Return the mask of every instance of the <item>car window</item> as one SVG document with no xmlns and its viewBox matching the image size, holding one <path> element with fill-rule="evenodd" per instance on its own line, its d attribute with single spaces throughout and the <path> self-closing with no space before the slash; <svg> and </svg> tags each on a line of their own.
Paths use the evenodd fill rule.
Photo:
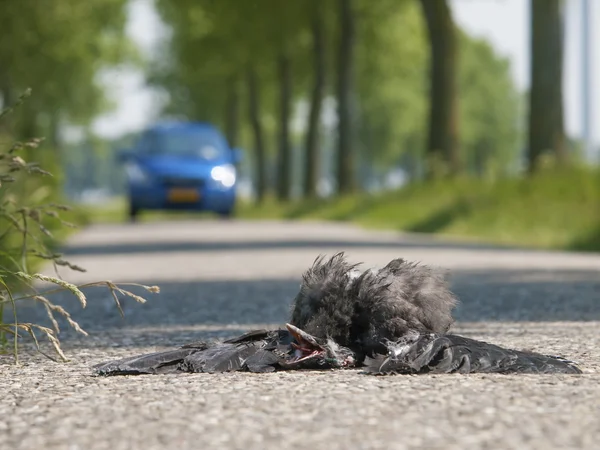
<svg viewBox="0 0 600 450">
<path fill-rule="evenodd" d="M 202 131 L 198 132 L 194 131 L 179 131 L 177 132 L 149 132 L 144 135 L 140 141 L 140 151 L 145 154 L 198 157 L 199 158 L 209 160 L 219 159 L 224 155 L 225 149 L 222 141 L 216 133 Z"/>
</svg>

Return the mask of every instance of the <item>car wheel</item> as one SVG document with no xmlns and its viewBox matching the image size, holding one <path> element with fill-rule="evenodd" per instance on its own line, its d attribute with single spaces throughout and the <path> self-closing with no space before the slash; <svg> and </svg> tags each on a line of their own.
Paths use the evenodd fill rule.
<svg viewBox="0 0 600 450">
<path fill-rule="evenodd" d="M 136 205 L 130 204 L 129 207 L 129 213 L 128 211 L 129 221 L 133 223 L 137 221 L 139 216 L 140 210 Z"/>
<path fill-rule="evenodd" d="M 217 212 L 219 216 L 222 220 L 228 220 L 232 219 L 234 214 L 233 209 L 229 209 L 231 210 Z"/>
</svg>

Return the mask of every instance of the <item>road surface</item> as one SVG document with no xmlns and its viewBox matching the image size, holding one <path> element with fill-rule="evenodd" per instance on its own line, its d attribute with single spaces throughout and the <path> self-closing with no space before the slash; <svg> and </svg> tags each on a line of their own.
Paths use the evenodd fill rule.
<svg viewBox="0 0 600 450">
<path fill-rule="evenodd" d="M 89 302 L 85 311 L 70 297 L 52 297 L 67 307 L 91 336 L 78 336 L 61 322 L 63 346 L 72 362 L 56 364 L 26 347 L 19 368 L 0 356 L 0 445 L 2 449 L 237 449 L 398 449 L 421 448 L 466 449 L 485 448 L 502 449 L 597 448 L 600 441 L 600 255 L 569 254 L 496 248 L 364 230 L 340 224 L 305 223 L 180 221 L 90 227 L 71 238 L 67 251 L 69 261 L 86 267 L 87 274 L 69 273 L 67 279 L 81 283 L 105 279 L 160 285 L 161 294 L 148 294 L 146 305 L 124 300 L 125 320 L 119 316 L 106 289 L 86 289 Z M 352 259 L 375 267 L 399 256 L 448 269 L 454 291 L 461 297 L 455 332 L 507 346 L 566 356 L 577 361 L 584 372 L 582 376 L 522 376 L 460 375 L 372 377 L 359 371 L 157 376 L 92 378 L 90 366 L 104 360 L 178 345 L 191 340 L 232 336 L 255 327 L 277 327 L 285 322 L 302 273 L 319 254 L 332 254 L 340 249 Z M 46 321 L 43 309 L 24 307 L 20 319 Z"/>
</svg>

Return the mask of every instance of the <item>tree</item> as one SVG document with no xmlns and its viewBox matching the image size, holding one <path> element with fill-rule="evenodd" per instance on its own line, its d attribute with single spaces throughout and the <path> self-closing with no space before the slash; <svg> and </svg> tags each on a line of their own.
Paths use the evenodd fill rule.
<svg viewBox="0 0 600 450">
<path fill-rule="evenodd" d="M 339 0 L 340 28 L 338 55 L 338 76 L 337 91 L 338 113 L 337 180 L 338 193 L 343 194 L 351 193 L 356 187 L 355 178 L 356 156 L 353 135 L 355 108 L 354 100 L 355 44 L 356 37 L 355 26 L 355 14 L 353 10 L 353 0 Z"/>
<path fill-rule="evenodd" d="M 276 188 L 277 198 L 281 201 L 290 200 L 293 182 L 290 128 L 291 112 L 293 97 L 293 82 L 292 78 L 293 50 L 298 30 L 299 19 L 297 6 L 289 3 L 284 6 L 277 0 L 266 0 L 273 4 L 265 3 L 265 8 L 272 13 L 266 16 L 267 23 L 262 24 L 265 32 L 265 43 L 273 42 L 272 49 L 266 48 L 271 54 L 277 70 L 277 78 L 279 86 L 277 112 L 278 134 L 277 138 L 278 150 L 276 158 L 277 162 L 277 179 Z"/>
<path fill-rule="evenodd" d="M 357 13 L 361 19 L 357 45 L 357 90 L 360 101 L 360 120 L 357 126 L 359 133 L 357 143 L 369 166 L 376 173 L 385 173 L 392 168 L 403 168 L 410 180 L 420 180 L 424 174 L 424 153 L 427 138 L 428 94 L 430 82 L 427 78 L 429 45 L 427 31 L 420 3 L 415 1 L 379 0 L 376 4 L 365 0 L 357 5 Z M 498 55 L 486 40 L 474 38 L 457 29 L 460 57 L 457 61 L 458 124 L 460 124 L 460 147 L 462 168 L 480 176 L 501 175 L 515 170 L 521 136 L 520 107 L 521 99 L 511 78 L 508 61 Z"/>
<path fill-rule="evenodd" d="M 2 65 L 0 72 L 0 87 L 6 100 L 14 99 L 27 88 L 32 88 L 33 95 L 20 111 L 16 123 L 22 124 L 18 133 L 25 137 L 33 133 L 56 134 L 56 127 L 65 122 L 81 125 L 88 125 L 94 116 L 109 106 L 97 80 L 98 71 L 128 61 L 133 61 L 136 56 L 135 48 L 125 35 L 126 0 L 93 0 L 82 2 L 75 0 L 57 0 L 42 6 L 37 0 L 6 0 L 0 11 L 0 28 L 2 32 L 0 43 L 0 58 Z"/>
<path fill-rule="evenodd" d="M 255 68 L 249 63 L 247 71 L 248 101 L 248 108 L 249 118 L 252 128 L 254 139 L 255 165 L 256 189 L 256 199 L 258 203 L 262 202 L 265 197 L 267 186 L 266 187 L 265 147 L 264 142 L 263 129 L 259 112 L 260 110 L 260 93 L 257 81 Z"/>
<path fill-rule="evenodd" d="M 310 109 L 308 119 L 308 123 L 306 135 L 303 192 L 304 197 L 315 197 L 317 194 L 317 188 L 320 174 L 319 143 L 319 128 L 323 97 L 325 90 L 325 75 L 326 71 L 324 26 L 323 15 L 323 7 L 320 0 L 311 0 L 311 29 L 314 64 L 313 84 L 310 101 Z"/>
<path fill-rule="evenodd" d="M 91 0 L 83 2 L 76 0 L 57 0 L 42 3 L 35 0 L 5 0 L 0 9 L 0 28 L 2 35 L 0 42 L 0 88 L 3 106 L 11 105 L 27 88 L 31 88 L 31 97 L 2 122 L 1 139 L 21 140 L 36 137 L 44 137 L 46 141 L 42 149 L 23 149 L 22 155 L 26 160 L 35 159 L 60 178 L 67 161 L 71 156 L 70 150 L 60 138 L 65 125 L 74 125 L 86 130 L 98 114 L 107 110 L 112 106 L 100 82 L 103 71 L 126 64 L 137 64 L 141 61 L 135 47 L 126 35 L 125 26 L 126 22 L 127 0 Z M 60 185 L 56 183 L 48 186 L 50 196 L 55 193 Z"/>
<path fill-rule="evenodd" d="M 279 132 L 278 147 L 279 145 L 277 176 L 277 195 L 279 200 L 285 201 L 290 199 L 292 179 L 291 170 L 291 152 L 290 133 L 289 129 L 291 112 L 292 88 L 291 63 L 290 58 L 284 48 L 278 56 L 277 61 L 280 88 L 279 99 Z"/>
<path fill-rule="evenodd" d="M 443 160 L 451 173 L 455 174 L 460 171 L 460 159 L 458 141 L 458 107 L 456 91 L 457 87 L 457 42 L 456 29 L 447 0 L 421 0 L 421 4 L 429 37 L 430 47 L 430 108 L 428 126 L 427 151 L 430 157 L 430 161 Z M 429 175 L 434 176 L 430 168 Z"/>
<path fill-rule="evenodd" d="M 280 200 L 289 198 L 292 180 L 302 174 L 302 191 L 305 196 L 316 196 L 320 172 L 331 171 L 338 179 L 338 192 L 344 194 L 358 188 L 358 156 L 369 172 L 364 179 L 400 168 L 410 171 L 410 179 L 422 178 L 424 153 L 440 155 L 445 165 L 457 171 L 464 154 L 465 168 L 483 175 L 487 167 L 506 166 L 514 154 L 517 118 L 514 112 L 517 99 L 505 65 L 489 47 L 459 32 L 454 25 L 445 1 L 425 3 L 434 10 L 429 22 L 423 20 L 424 3 L 411 0 L 355 0 L 287 2 L 276 0 L 256 0 L 249 2 L 234 0 L 157 0 L 163 18 L 172 28 L 172 37 L 164 53 L 165 63 L 154 80 L 171 94 L 169 112 L 195 119 L 210 120 L 222 125 L 229 140 L 251 148 L 254 180 L 261 199 L 268 191 L 273 174 Z M 323 100 L 329 94 L 338 98 L 339 127 L 333 134 L 319 128 Z M 299 99 L 309 104 L 306 133 L 299 137 L 290 127 L 292 107 Z M 305 150 L 303 167 L 292 165 L 293 149 L 300 138 Z M 449 47 L 454 53 L 460 44 L 461 59 L 447 61 L 444 53 Z M 336 75 L 332 89 L 328 89 L 326 76 L 329 72 Z M 461 153 L 458 159 L 457 124 L 461 125 Z M 440 37 L 438 29 L 452 37 L 450 44 Z M 238 109 L 244 103 L 243 120 L 238 120 Z M 327 42 L 335 39 L 330 59 Z M 427 127 L 428 114 L 437 121 Z M 426 98 L 435 91 L 434 102 Z M 438 76 L 450 70 L 451 77 Z M 430 79 L 426 76 L 430 60 Z M 460 91 L 461 104 L 455 101 Z"/>
<path fill-rule="evenodd" d="M 166 0 L 158 0 L 160 16 L 172 27 L 172 38 L 164 53 L 168 63 L 155 67 L 154 83 L 166 87 L 171 96 L 169 111 L 182 113 L 189 118 L 214 122 L 224 128 L 230 141 L 241 139 L 253 148 L 255 187 L 261 199 L 269 189 L 267 165 L 275 147 L 267 143 L 277 124 L 277 190 L 283 200 L 289 196 L 291 181 L 291 148 L 289 126 L 294 91 L 291 81 L 291 69 L 297 46 L 296 39 L 303 16 L 297 13 L 302 5 L 287 3 L 283 8 L 278 0 L 257 0 L 253 2 L 240 2 L 236 0 L 182 0 L 176 3 Z M 244 122 L 237 122 L 238 100 L 235 83 L 241 74 L 247 89 L 248 113 Z"/>
<path fill-rule="evenodd" d="M 531 33 L 530 37 L 531 53 L 531 84 L 529 102 L 528 166 L 529 173 L 534 173 L 539 164 L 540 158 L 544 153 L 552 153 L 560 163 L 565 163 L 567 159 L 565 140 L 563 112 L 562 83 L 562 70 L 563 58 L 561 21 L 562 23 L 561 0 L 531 0 Z"/>
<path fill-rule="evenodd" d="M 427 68 L 427 47 L 425 31 L 422 22 L 422 13 L 417 1 L 381 0 L 375 3 L 364 0 L 356 6 L 361 21 L 357 42 L 356 89 L 360 102 L 359 107 L 360 119 L 357 125 L 359 152 L 371 168 L 378 172 L 402 165 L 412 179 L 419 178 L 422 154 L 423 154 L 427 103 L 427 83 L 423 75 Z"/>
<path fill-rule="evenodd" d="M 238 147 L 239 124 L 240 94 L 239 92 L 238 79 L 237 75 L 232 75 L 229 80 L 228 84 L 227 93 L 225 123 L 225 134 L 229 144 L 233 148 Z"/>
<path fill-rule="evenodd" d="M 486 40 L 470 37 L 465 33 L 459 32 L 461 55 L 459 63 L 458 80 L 458 94 L 461 100 L 459 106 L 461 130 L 461 153 L 464 170 L 481 178 L 504 175 L 515 172 L 521 151 L 523 122 L 525 121 L 520 108 L 522 100 L 511 77 L 509 61 L 495 53 L 493 48 Z"/>
</svg>

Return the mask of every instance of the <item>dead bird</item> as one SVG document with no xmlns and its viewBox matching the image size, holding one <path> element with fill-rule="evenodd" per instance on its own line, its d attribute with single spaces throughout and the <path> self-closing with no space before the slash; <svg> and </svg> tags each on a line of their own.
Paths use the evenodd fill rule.
<svg viewBox="0 0 600 450">
<path fill-rule="evenodd" d="M 458 302 L 442 275 L 427 266 L 409 262 L 401 258 L 394 259 L 381 269 L 358 270 L 358 264 L 349 263 L 342 252 L 327 259 L 321 255 L 303 275 L 299 291 L 292 303 L 290 322 L 284 330 L 255 330 L 236 338 L 216 343 L 192 343 L 173 350 L 136 356 L 95 366 L 96 373 L 102 375 L 189 372 L 220 372 L 245 370 L 253 372 L 271 372 L 279 370 L 351 368 L 364 365 L 368 374 L 401 373 L 464 373 L 487 372 L 516 373 L 582 373 L 574 364 L 561 358 L 507 349 L 449 333 L 453 321 L 452 312 Z"/>
<path fill-rule="evenodd" d="M 286 330 L 254 330 L 235 338 L 213 343 L 196 342 L 171 350 L 140 355 L 102 363 L 94 366 L 95 374 L 100 375 L 130 375 L 196 372 L 213 373 L 239 371 L 262 373 L 284 370 L 296 370 L 303 369 L 320 370 L 351 367 L 355 366 L 355 356 L 351 350 L 341 346 L 329 339 L 319 339 L 290 324 L 286 324 Z"/>
<path fill-rule="evenodd" d="M 582 373 L 573 362 L 559 357 L 509 349 L 449 333 L 454 320 L 451 312 L 459 303 L 442 274 L 427 266 L 409 262 L 401 258 L 394 259 L 381 269 L 371 269 L 361 272 L 356 264 L 349 263 L 342 252 L 327 260 L 320 256 L 303 276 L 303 282 L 292 306 L 291 322 L 314 336 L 327 336 L 354 351 L 358 365 L 365 364 L 367 373 L 453 373 Z"/>
</svg>

